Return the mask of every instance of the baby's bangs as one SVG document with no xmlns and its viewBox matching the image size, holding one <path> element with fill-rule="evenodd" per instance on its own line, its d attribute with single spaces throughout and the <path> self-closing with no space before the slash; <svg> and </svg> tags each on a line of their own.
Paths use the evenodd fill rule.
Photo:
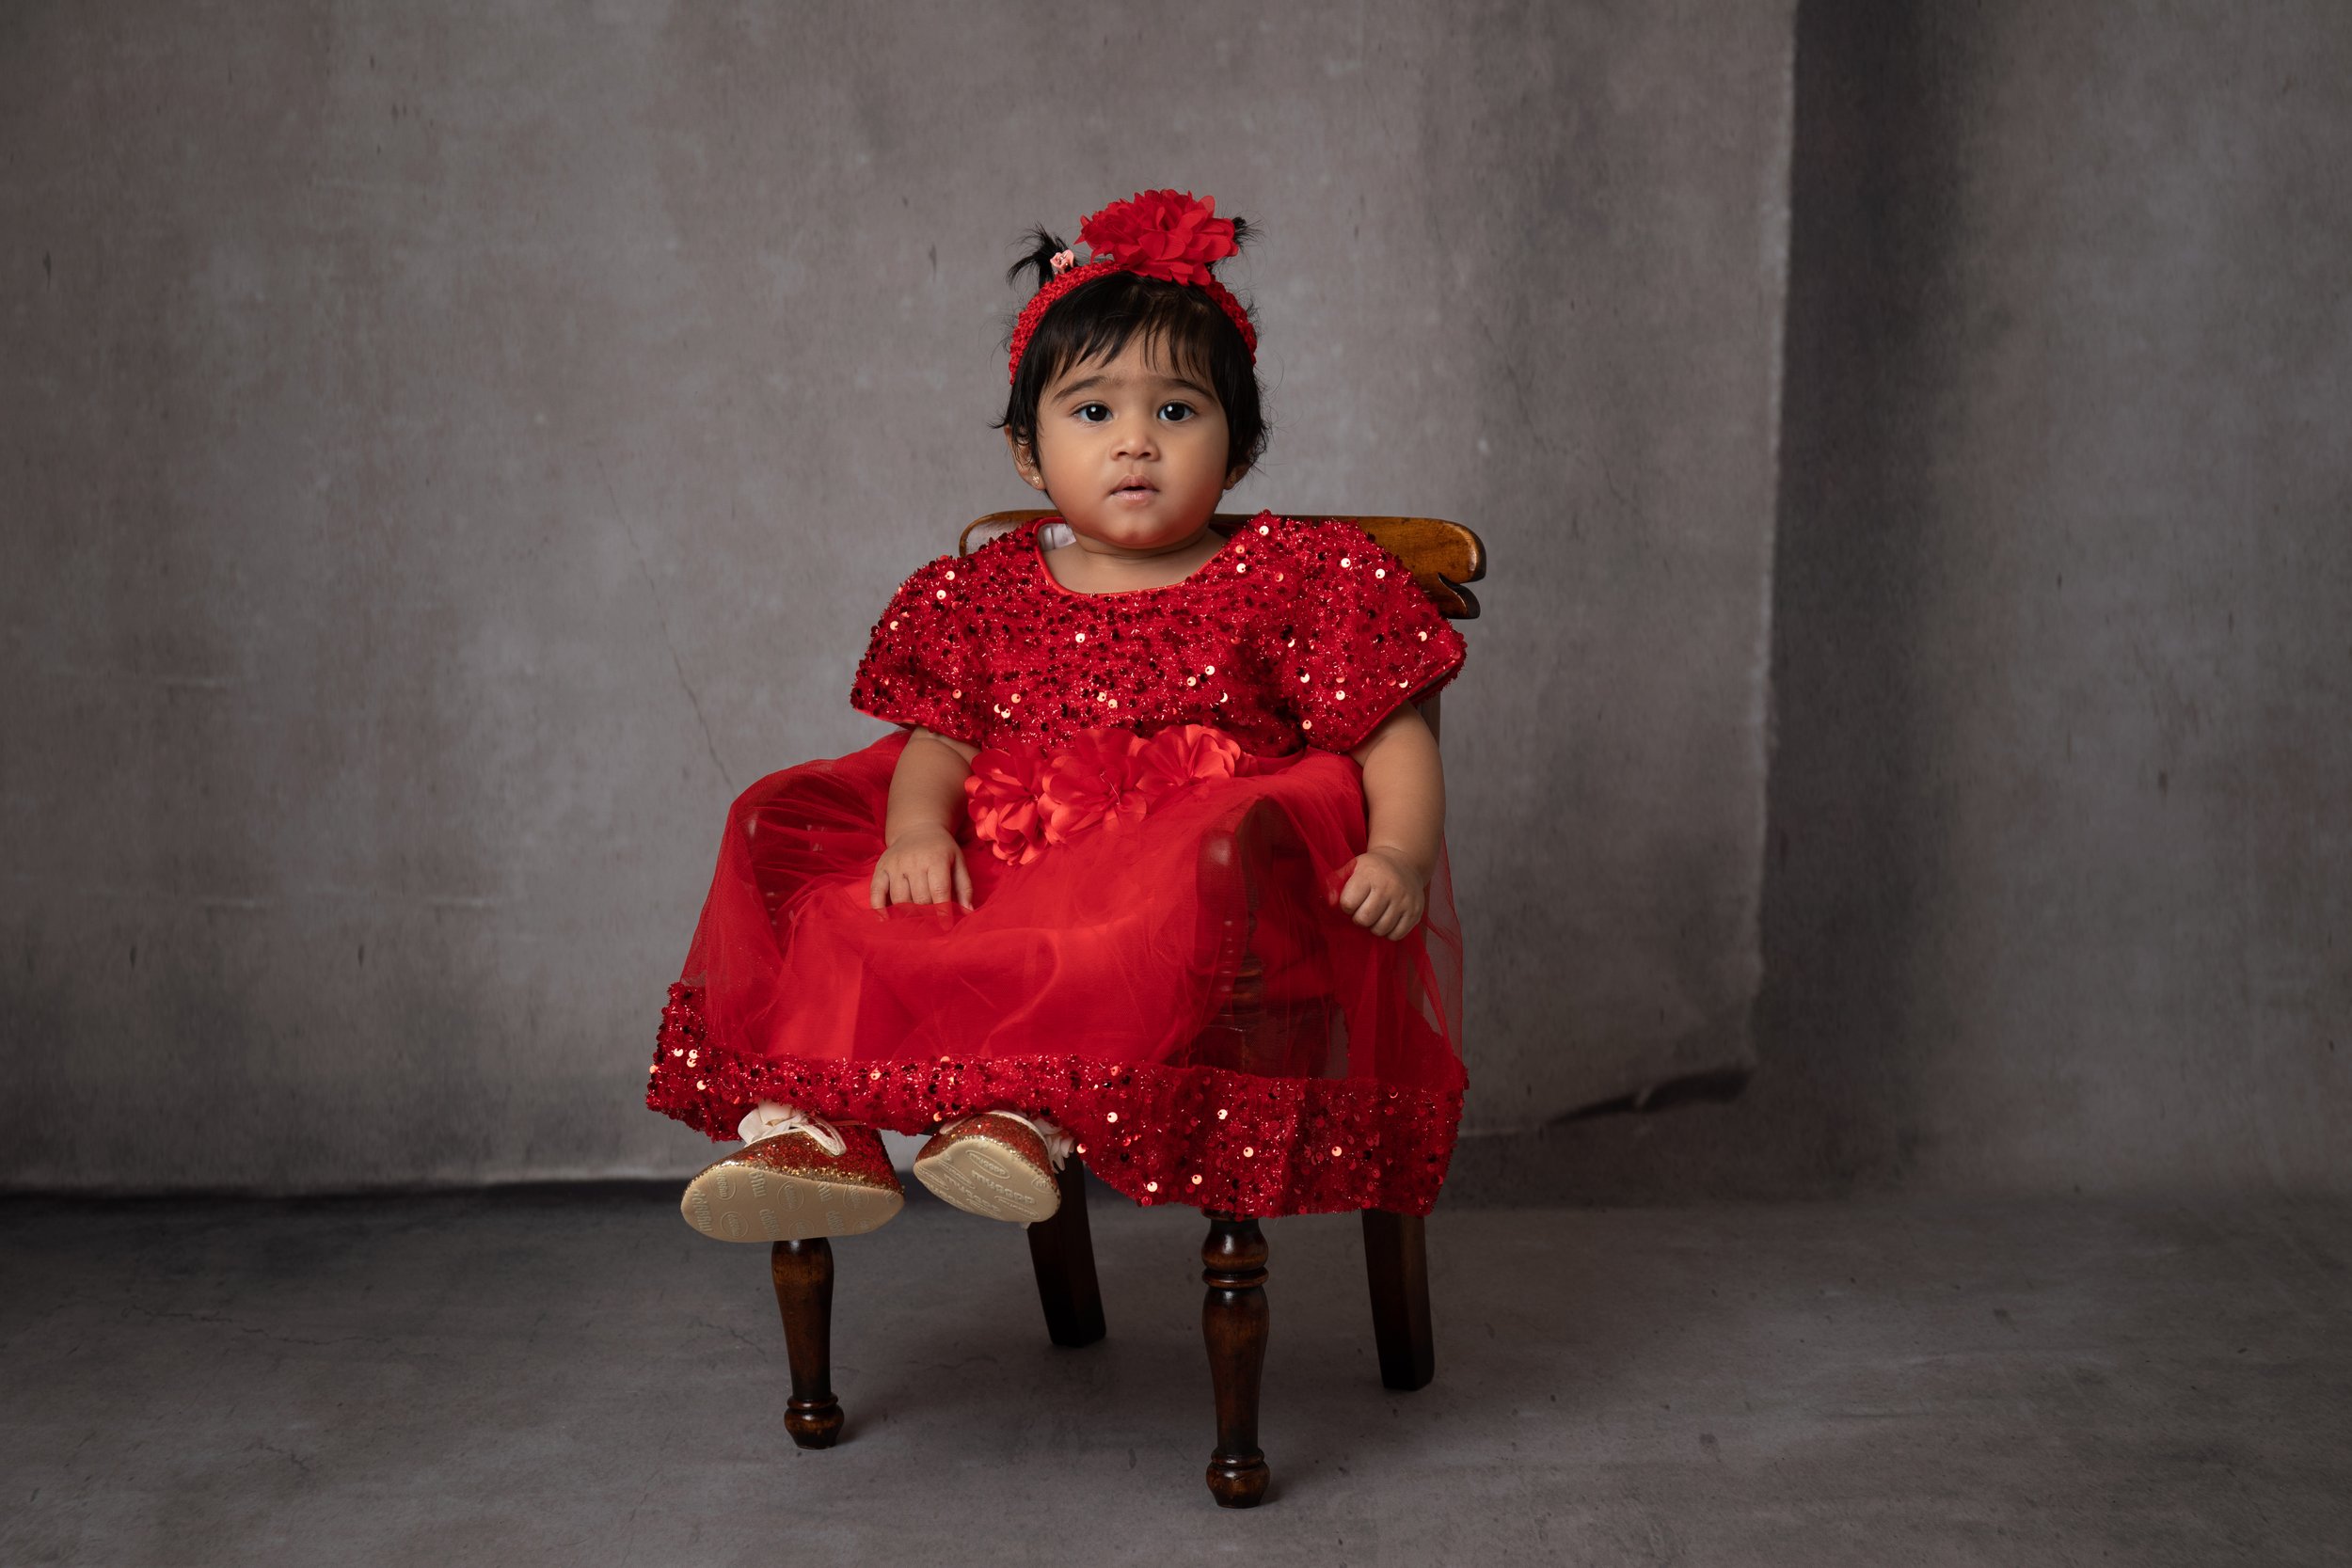
<svg viewBox="0 0 2352 1568">
<path fill-rule="evenodd" d="M 1232 327 L 1216 305 L 1171 287 L 1164 289 L 1129 289 L 1119 291 L 1125 297 L 1081 304 L 1075 295 L 1049 313 L 1028 353 L 1040 358 L 1038 384 L 1040 393 L 1077 366 L 1114 359 L 1136 341 L 1174 372 L 1207 385 L 1214 384 L 1217 330 Z M 1058 323 L 1053 317 L 1069 309 L 1071 315 Z M 1105 279 L 1111 285 L 1130 279 Z"/>
</svg>

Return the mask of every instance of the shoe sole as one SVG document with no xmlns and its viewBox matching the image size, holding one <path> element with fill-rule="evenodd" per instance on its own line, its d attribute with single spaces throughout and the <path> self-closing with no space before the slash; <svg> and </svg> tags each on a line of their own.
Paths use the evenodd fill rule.
<svg viewBox="0 0 2352 1568">
<path fill-rule="evenodd" d="M 862 1234 L 875 1229 L 900 1212 L 905 1199 L 900 1192 L 857 1183 L 829 1182 L 751 1167 L 719 1165 L 707 1169 L 691 1181 L 681 1200 L 681 1213 L 692 1227 L 714 1240 L 750 1243 Z"/>
<path fill-rule="evenodd" d="M 1025 1225 L 1049 1218 L 1058 1208 L 1059 1193 L 1057 1181 L 1022 1160 L 1007 1157 L 977 1137 L 950 1144 L 942 1153 L 915 1161 L 912 1172 L 930 1191 L 953 1207 L 978 1216 Z"/>
</svg>

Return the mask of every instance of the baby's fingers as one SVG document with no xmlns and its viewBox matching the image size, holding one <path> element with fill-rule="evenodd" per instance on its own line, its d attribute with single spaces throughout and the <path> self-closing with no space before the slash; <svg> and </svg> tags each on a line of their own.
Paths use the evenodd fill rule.
<svg viewBox="0 0 2352 1568">
<path fill-rule="evenodd" d="M 954 858 L 952 868 L 956 902 L 968 911 L 973 908 L 973 895 L 971 879 L 962 854 L 960 848 Z"/>
<path fill-rule="evenodd" d="M 883 911 L 886 902 L 889 881 L 889 873 L 878 863 L 869 886 L 869 907 L 878 911 Z"/>
<path fill-rule="evenodd" d="M 1375 926 L 1391 902 L 1391 892 L 1375 882 L 1367 881 L 1359 903 L 1354 908 L 1353 917 L 1356 924 L 1369 927 Z"/>
<path fill-rule="evenodd" d="M 1399 899 L 1381 934 L 1392 940 L 1401 940 L 1411 933 L 1421 922 L 1425 911 L 1425 901 L 1420 897 L 1405 897 Z"/>
</svg>

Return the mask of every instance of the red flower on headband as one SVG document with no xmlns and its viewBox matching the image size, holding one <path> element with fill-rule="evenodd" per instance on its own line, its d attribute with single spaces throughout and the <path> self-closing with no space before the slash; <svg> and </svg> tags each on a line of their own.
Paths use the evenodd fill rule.
<svg viewBox="0 0 2352 1568">
<path fill-rule="evenodd" d="M 1079 236 L 1090 247 L 1094 261 L 1111 260 L 1123 269 L 1182 284 L 1203 285 L 1212 281 L 1209 265 L 1237 253 L 1232 222 L 1216 217 L 1214 198 L 1197 199 L 1188 192 L 1158 190 L 1136 193 L 1130 201 L 1112 203 L 1086 219 Z"/>
<path fill-rule="evenodd" d="M 1009 346 L 1009 381 L 1017 382 L 1022 360 L 1047 310 L 1069 293 L 1119 269 L 1200 290 L 1230 318 L 1255 361 L 1259 339 L 1245 306 L 1210 274 L 1210 264 L 1237 253 L 1234 222 L 1215 217 L 1214 198 L 1197 199 L 1189 193 L 1164 190 L 1138 193 L 1129 201 L 1112 203 L 1085 220 L 1080 236 L 1094 253 L 1084 265 L 1063 266 L 1069 251 L 1056 253 L 1053 277 L 1043 282 L 1019 312 Z"/>
</svg>

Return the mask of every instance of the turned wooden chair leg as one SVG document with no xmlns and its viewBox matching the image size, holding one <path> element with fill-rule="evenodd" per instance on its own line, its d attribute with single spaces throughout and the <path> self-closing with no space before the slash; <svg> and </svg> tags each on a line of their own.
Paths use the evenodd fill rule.
<svg viewBox="0 0 2352 1568">
<path fill-rule="evenodd" d="M 792 1388 L 784 1423 L 794 1443 L 804 1449 L 833 1447 L 844 1421 L 843 1412 L 830 1386 L 830 1324 L 834 1277 L 832 1251 L 827 1238 L 776 1241 L 771 1247 L 771 1276 L 787 1338 Z"/>
<path fill-rule="evenodd" d="M 1104 1338 L 1105 1328 L 1087 1209 L 1083 1166 L 1074 1155 L 1067 1159 L 1058 1176 L 1059 1206 L 1050 1218 L 1028 1225 L 1026 1233 L 1041 1300 L 1052 1343 L 1072 1348 L 1091 1344 Z"/>
<path fill-rule="evenodd" d="M 1202 1321 L 1216 1399 L 1217 1445 L 1207 1468 L 1207 1484 L 1219 1507 L 1254 1507 L 1263 1498 L 1270 1474 L 1257 1439 L 1261 1384 L 1269 1321 L 1264 1287 L 1268 1249 L 1257 1221 L 1209 1212 L 1210 1228 L 1202 1248 L 1206 1291 Z"/>
<path fill-rule="evenodd" d="M 1424 1387 L 1435 1375 L 1425 1244 L 1424 1217 L 1367 1209 L 1362 1212 L 1362 1227 L 1376 1346 L 1383 1383 L 1388 1388 L 1409 1391 Z"/>
</svg>

